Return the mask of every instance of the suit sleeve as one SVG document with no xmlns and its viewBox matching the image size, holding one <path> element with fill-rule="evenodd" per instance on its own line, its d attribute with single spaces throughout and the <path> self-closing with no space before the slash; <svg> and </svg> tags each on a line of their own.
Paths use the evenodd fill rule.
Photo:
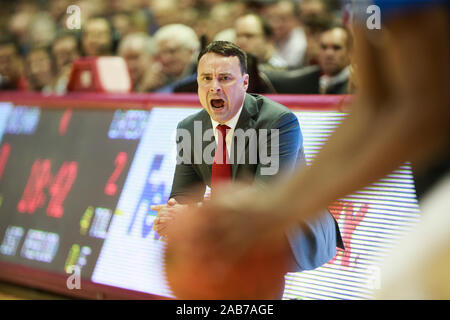
<svg viewBox="0 0 450 320">
<path fill-rule="evenodd" d="M 335 221 L 329 212 L 326 210 L 316 218 L 304 221 L 299 225 L 286 230 L 286 236 L 289 243 L 297 265 L 292 266 L 291 272 L 314 269 L 324 264 L 334 257 L 336 253 L 337 229 L 335 225 Z M 279 170 L 273 175 L 264 175 L 264 170 L 275 164 L 260 164 L 257 170 L 257 176 L 256 183 L 268 184 L 273 178 L 291 174 L 297 166 L 306 166 L 306 161 L 303 146 L 303 139 L 298 120 L 296 116 L 292 113 L 284 114 L 272 127 L 279 130 L 268 136 L 266 149 L 271 150 L 269 158 L 275 161 L 278 157 L 279 165 Z"/>
<path fill-rule="evenodd" d="M 279 119 L 275 120 L 272 126 L 267 132 L 267 140 L 259 145 L 260 151 L 259 153 L 260 159 L 256 172 L 255 181 L 265 183 L 281 175 L 286 175 L 293 172 L 297 165 L 304 164 L 303 140 L 302 135 L 297 117 L 292 113 L 284 113 Z"/>
<path fill-rule="evenodd" d="M 188 152 L 192 153 L 193 151 L 191 147 L 193 145 L 191 141 L 187 148 L 183 148 L 186 144 L 183 145 L 183 139 L 180 134 L 181 130 L 185 130 L 179 124 L 177 127 L 177 162 L 175 170 L 170 198 L 175 198 L 179 203 L 183 204 L 191 202 L 198 202 L 203 200 L 205 189 L 205 185 L 201 178 L 194 168 L 192 155 L 185 154 Z"/>
</svg>

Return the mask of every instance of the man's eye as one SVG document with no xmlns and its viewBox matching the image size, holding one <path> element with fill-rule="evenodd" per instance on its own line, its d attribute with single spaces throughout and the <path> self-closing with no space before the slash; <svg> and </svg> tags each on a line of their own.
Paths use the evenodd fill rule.
<svg viewBox="0 0 450 320">
<path fill-rule="evenodd" d="M 220 80 L 225 81 L 231 80 L 231 76 L 225 75 L 221 77 Z"/>
</svg>

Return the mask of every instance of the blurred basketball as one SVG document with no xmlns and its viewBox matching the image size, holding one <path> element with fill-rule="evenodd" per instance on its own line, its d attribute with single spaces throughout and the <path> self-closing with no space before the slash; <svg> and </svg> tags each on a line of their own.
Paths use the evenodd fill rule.
<svg viewBox="0 0 450 320">
<path fill-rule="evenodd" d="M 208 212 L 204 207 L 178 215 L 170 228 L 165 257 L 165 270 L 167 279 L 173 294 L 179 299 L 212 299 L 216 300 L 231 299 L 281 299 L 284 288 L 284 276 L 292 260 L 288 242 L 283 234 L 274 234 L 264 236 L 232 261 L 227 261 L 221 253 L 216 251 L 213 241 L 217 241 L 221 235 L 217 234 L 211 234 L 211 227 L 218 216 L 227 212 Z"/>
</svg>

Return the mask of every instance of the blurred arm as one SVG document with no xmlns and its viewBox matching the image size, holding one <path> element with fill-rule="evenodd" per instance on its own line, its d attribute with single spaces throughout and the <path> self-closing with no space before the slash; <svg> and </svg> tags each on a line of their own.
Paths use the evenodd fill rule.
<svg viewBox="0 0 450 320">
<path fill-rule="evenodd" d="M 417 165 L 422 166 L 448 145 L 450 116 L 449 99 L 449 79 L 448 16 L 444 10 L 437 9 L 418 13 L 393 20 L 384 27 L 383 33 L 376 38 L 368 38 L 367 32 L 373 32 L 359 28 L 355 29 L 356 56 L 359 75 L 359 96 L 349 115 L 329 139 L 311 166 L 296 173 L 288 183 L 280 186 L 280 194 L 276 201 L 280 205 L 284 205 L 284 222 L 291 223 L 293 219 L 304 218 L 314 215 L 333 201 L 370 184 L 389 173 L 405 161 L 414 161 Z"/>
</svg>

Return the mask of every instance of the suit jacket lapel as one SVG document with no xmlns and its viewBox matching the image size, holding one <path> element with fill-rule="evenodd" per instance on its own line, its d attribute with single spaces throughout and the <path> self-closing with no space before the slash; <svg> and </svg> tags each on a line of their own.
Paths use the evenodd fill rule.
<svg viewBox="0 0 450 320">
<path fill-rule="evenodd" d="M 202 146 L 201 150 L 202 154 L 202 166 L 205 171 L 204 172 L 206 179 L 208 185 L 210 185 L 212 169 L 212 160 L 209 164 L 209 161 L 204 161 L 207 160 L 203 158 L 203 155 L 206 148 L 212 143 L 214 143 L 214 149 L 212 153 L 212 157 L 214 157 L 215 151 L 216 148 L 214 135 L 213 134 L 211 140 L 207 140 L 203 139 L 204 135 L 207 130 L 212 130 L 212 125 L 210 117 L 208 113 L 204 110 L 204 114 L 202 118 Z M 212 133 L 214 134 L 213 130 Z"/>
<path fill-rule="evenodd" d="M 244 102 L 242 111 L 238 121 L 234 133 L 237 129 L 241 129 L 245 131 L 250 128 L 254 128 L 255 124 L 255 120 L 253 118 L 258 112 L 257 104 L 256 99 L 252 96 L 247 93 Z M 234 180 L 236 176 L 239 165 L 246 152 L 238 154 L 237 151 L 237 147 L 233 136 L 231 150 L 233 150 L 233 157 L 232 161 L 231 170 L 232 180 Z M 248 148 L 249 139 L 246 139 L 245 144 L 245 150 L 249 149 Z"/>
</svg>

